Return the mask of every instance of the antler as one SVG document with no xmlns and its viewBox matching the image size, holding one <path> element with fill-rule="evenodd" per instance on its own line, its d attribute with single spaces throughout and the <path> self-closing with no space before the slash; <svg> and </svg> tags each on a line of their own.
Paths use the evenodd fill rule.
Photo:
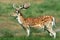
<svg viewBox="0 0 60 40">
<path fill-rule="evenodd" d="M 17 8 L 15 3 L 14 5 L 13 3 L 13 8 L 17 9 L 21 9 L 23 8 L 19 5 Z"/>
<path fill-rule="evenodd" d="M 14 5 L 13 3 L 13 8 L 17 9 L 16 8 L 15 3 Z"/>
<path fill-rule="evenodd" d="M 30 7 L 30 3 L 26 3 L 23 5 L 23 9 L 24 8 L 26 9 Z"/>
<path fill-rule="evenodd" d="M 26 3 L 21 6 L 19 5 L 17 8 L 15 3 L 14 5 L 13 3 L 13 8 L 17 9 L 17 10 L 25 8 L 23 9 L 26 9 L 30 7 L 30 3 Z"/>
<path fill-rule="evenodd" d="M 22 9 L 23 7 L 24 6 L 20 6 L 19 4 L 19 9 Z"/>
</svg>

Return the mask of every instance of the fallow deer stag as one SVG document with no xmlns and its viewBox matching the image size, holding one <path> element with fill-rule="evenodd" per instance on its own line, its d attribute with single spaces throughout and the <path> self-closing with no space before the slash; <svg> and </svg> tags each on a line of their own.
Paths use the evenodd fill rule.
<svg viewBox="0 0 60 40">
<path fill-rule="evenodd" d="M 25 9 L 29 8 L 30 5 L 28 4 L 24 4 L 24 5 L 20 7 L 21 6 L 17 7 L 13 4 L 13 8 L 17 9 L 16 10 L 15 12 L 17 12 L 12 15 L 17 17 L 17 20 L 22 27 L 26 30 L 27 34 L 28 37 L 30 34 L 30 27 L 32 27 L 38 29 L 45 29 L 47 31 L 49 31 L 47 32 L 51 35 L 49 36 L 54 36 L 52 37 L 56 38 L 56 33 L 53 29 L 53 27 L 55 24 L 55 18 L 52 16 L 44 16 L 33 18 L 24 18 L 21 12 L 21 9 Z"/>
</svg>

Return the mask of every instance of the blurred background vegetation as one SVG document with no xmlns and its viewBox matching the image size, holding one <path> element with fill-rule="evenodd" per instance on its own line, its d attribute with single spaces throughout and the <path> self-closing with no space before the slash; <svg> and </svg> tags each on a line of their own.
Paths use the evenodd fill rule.
<svg viewBox="0 0 60 40">
<path fill-rule="evenodd" d="M 25 3 L 30 3 L 31 4 L 29 8 L 25 10 L 22 10 L 22 13 L 25 18 L 30 17 L 37 17 L 46 15 L 50 15 L 55 17 L 56 21 L 56 28 L 60 28 L 59 25 L 60 27 L 60 0 L 0 0 L 0 36 L 6 36 L 4 37 L 8 36 L 6 37 L 11 36 L 12 37 L 13 36 L 17 36 L 26 35 L 25 31 L 23 29 L 19 24 L 15 18 L 11 16 L 10 15 L 14 13 L 14 9 L 12 5 L 15 3 L 15 4 L 20 5 L 24 4 Z M 35 36 L 34 38 L 38 39 L 44 40 L 48 40 L 50 38 L 47 39 L 45 39 L 49 36 L 47 34 L 47 37 L 43 38 L 45 37 L 41 38 L 43 37 L 38 37 L 36 38 Z M 59 36 L 60 33 L 56 33 L 59 34 L 57 35 L 58 39 L 55 40 L 59 40 L 59 38 L 60 36 Z M 28 38 L 28 40 L 32 40 L 36 40 L 35 39 L 33 39 L 33 38 L 32 36 L 31 39 Z M 22 40 L 24 38 L 23 36 Z M 25 38 L 26 40 L 27 40 L 27 38 Z M 2 38 L 1 40 L 3 40 Z M 18 38 L 19 40 L 19 37 Z M 8 40 L 8 39 L 7 38 L 7 40 Z M 17 39 L 16 38 L 16 40 L 17 40 Z M 50 40 L 51 40 L 52 39 L 50 39 Z"/>
</svg>

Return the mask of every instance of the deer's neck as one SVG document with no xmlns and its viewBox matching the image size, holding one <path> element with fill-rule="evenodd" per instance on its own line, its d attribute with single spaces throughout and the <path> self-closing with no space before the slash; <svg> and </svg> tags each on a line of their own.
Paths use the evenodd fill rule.
<svg viewBox="0 0 60 40">
<path fill-rule="evenodd" d="M 18 15 L 17 18 L 18 22 L 21 24 L 23 24 L 24 20 L 23 16 L 22 15 Z"/>
</svg>

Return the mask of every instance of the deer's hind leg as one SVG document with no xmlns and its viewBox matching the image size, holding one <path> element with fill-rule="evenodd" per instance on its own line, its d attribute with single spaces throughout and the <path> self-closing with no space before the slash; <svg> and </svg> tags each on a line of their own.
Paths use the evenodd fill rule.
<svg viewBox="0 0 60 40">
<path fill-rule="evenodd" d="M 48 25 L 47 30 L 50 34 L 50 36 L 54 36 L 52 37 L 56 38 L 56 32 L 52 29 L 52 25 L 50 23 L 49 26 Z"/>
</svg>

